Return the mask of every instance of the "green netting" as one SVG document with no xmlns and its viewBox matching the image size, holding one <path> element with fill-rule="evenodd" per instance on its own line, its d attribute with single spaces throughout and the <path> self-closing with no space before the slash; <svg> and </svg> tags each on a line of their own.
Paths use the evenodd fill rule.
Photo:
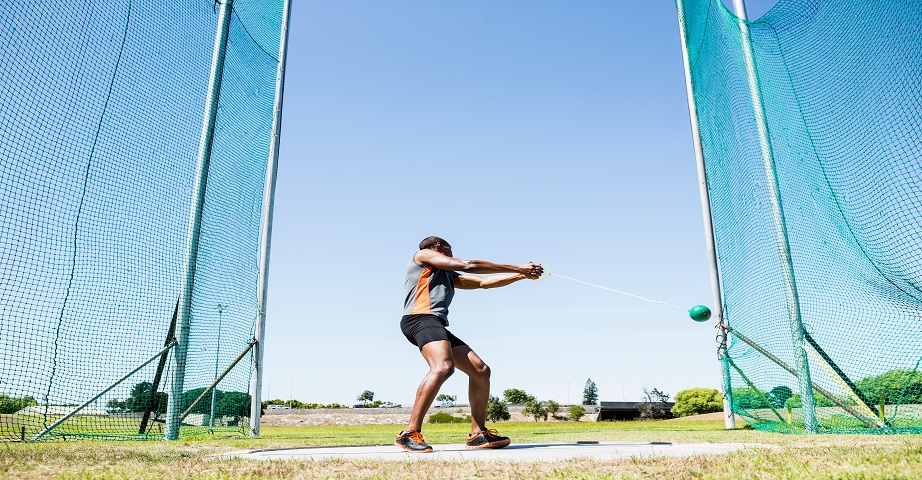
<svg viewBox="0 0 922 480">
<path fill-rule="evenodd" d="M 14 0 L 0 3 L 0 354 L 0 438 L 11 440 L 33 437 L 149 359 L 155 359 L 47 435 L 163 438 L 166 400 L 175 371 L 170 371 L 172 351 L 157 357 L 172 336 L 171 325 L 184 282 L 182 269 L 220 4 L 210 0 L 145 2 L 119 0 L 67 2 Z M 266 168 L 270 150 L 283 0 L 237 0 L 233 5 L 193 288 L 189 354 L 182 397 L 185 409 L 251 344 L 257 312 L 257 283 L 260 221 Z M 245 430 L 248 423 L 253 352 L 248 352 L 212 392 L 208 392 L 184 419 L 181 436 L 212 429 Z"/>
<path fill-rule="evenodd" d="M 783 0 L 759 20 L 748 23 L 755 70 L 769 134 L 792 259 L 794 278 L 806 337 L 801 347 L 806 351 L 820 432 L 922 432 L 922 143 L 922 3 L 917 1 Z M 728 366 L 734 410 L 757 428 L 778 431 L 804 431 L 804 417 L 789 310 L 781 262 L 746 65 L 739 21 L 719 0 L 679 0 L 678 6 L 685 19 L 685 36 L 711 200 L 723 292 L 725 319 L 731 328 Z"/>
</svg>

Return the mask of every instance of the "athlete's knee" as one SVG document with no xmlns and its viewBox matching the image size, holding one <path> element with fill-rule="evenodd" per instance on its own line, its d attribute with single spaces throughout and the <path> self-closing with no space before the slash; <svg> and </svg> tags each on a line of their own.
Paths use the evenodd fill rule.
<svg viewBox="0 0 922 480">
<path fill-rule="evenodd" d="M 489 380 L 491 375 L 491 368 L 486 364 L 484 363 L 474 368 L 478 377 L 482 379 Z"/>
<path fill-rule="evenodd" d="M 440 363 L 433 365 L 430 370 L 432 374 L 440 378 L 445 379 L 449 377 L 454 373 L 455 369 L 454 364 L 450 362 L 440 362 Z"/>
</svg>

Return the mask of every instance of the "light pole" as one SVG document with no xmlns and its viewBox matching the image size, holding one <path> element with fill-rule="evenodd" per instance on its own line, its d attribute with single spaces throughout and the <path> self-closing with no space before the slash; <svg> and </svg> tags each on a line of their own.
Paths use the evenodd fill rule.
<svg viewBox="0 0 922 480">
<path fill-rule="evenodd" d="M 216 357 L 215 366 L 215 382 L 219 374 L 219 361 L 221 337 L 222 321 L 222 317 L 223 309 L 227 307 L 219 303 L 217 306 L 217 310 L 219 317 L 217 339 Z M 210 420 L 210 427 L 215 427 L 216 401 L 217 383 L 212 389 L 211 409 Z"/>
<path fill-rule="evenodd" d="M 567 406 L 571 406 L 570 399 L 570 392 L 569 387 L 571 382 L 577 378 L 575 377 L 568 380 L 567 387 Z"/>
<path fill-rule="evenodd" d="M 266 397 L 267 401 L 270 400 L 271 400 L 270 391 L 271 393 L 271 376 L 267 381 Z"/>
</svg>

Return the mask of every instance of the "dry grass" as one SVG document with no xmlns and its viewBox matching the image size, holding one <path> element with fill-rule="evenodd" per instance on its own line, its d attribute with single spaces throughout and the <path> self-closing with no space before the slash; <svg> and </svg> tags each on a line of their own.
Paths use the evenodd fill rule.
<svg viewBox="0 0 922 480">
<path fill-rule="evenodd" d="M 660 457 L 603 461 L 584 459 L 551 462 L 511 463 L 460 461 L 386 462 L 334 460 L 313 461 L 216 460 L 215 454 L 242 449 L 279 448 L 313 445 L 390 443 L 400 426 L 386 425 L 339 427 L 265 428 L 263 437 L 256 439 L 239 436 L 204 435 L 175 442 L 136 442 L 60 441 L 32 444 L 6 443 L 0 449 L 0 478 L 283 478 L 306 479 L 335 478 L 417 478 L 421 479 L 468 478 L 571 478 L 586 479 L 609 478 L 699 478 L 703 479 L 770 478 L 804 479 L 821 478 L 922 478 L 922 436 L 790 436 L 746 430 L 723 431 L 721 421 L 588 423 L 502 423 L 498 427 L 519 442 L 538 442 L 587 440 L 634 442 L 661 441 L 708 443 L 746 443 L 771 445 L 775 448 L 743 450 L 723 455 L 704 455 L 682 458 Z M 463 425 L 426 425 L 426 434 L 434 443 L 457 442 L 466 433 Z"/>
</svg>

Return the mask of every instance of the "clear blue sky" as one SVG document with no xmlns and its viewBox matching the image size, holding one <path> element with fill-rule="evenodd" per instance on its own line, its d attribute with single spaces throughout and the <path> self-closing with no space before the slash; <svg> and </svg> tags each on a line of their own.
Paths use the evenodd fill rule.
<svg viewBox="0 0 922 480">
<path fill-rule="evenodd" d="M 541 262 L 563 275 L 687 307 L 711 301 L 675 4 L 666 0 L 647 2 L 577 1 L 326 1 L 296 1 L 292 15 L 269 290 L 264 396 L 314 402 L 352 404 L 362 390 L 374 390 L 376 399 L 409 404 L 428 367 L 399 331 L 405 267 L 422 237 L 438 234 L 452 243 L 456 257 L 510 263 Z M 694 323 L 681 311 L 552 277 L 543 281 L 524 281 L 499 290 L 458 292 L 451 309 L 451 330 L 478 351 L 493 369 L 492 394 L 519 387 L 543 400 L 579 402 L 587 377 L 597 382 L 601 401 L 639 400 L 644 386 L 672 394 L 690 387 L 719 387 L 713 325 Z M 466 377 L 459 371 L 441 390 L 466 402 Z M 776 2 L 749 0 L 749 18 L 757 18 Z"/>
</svg>

